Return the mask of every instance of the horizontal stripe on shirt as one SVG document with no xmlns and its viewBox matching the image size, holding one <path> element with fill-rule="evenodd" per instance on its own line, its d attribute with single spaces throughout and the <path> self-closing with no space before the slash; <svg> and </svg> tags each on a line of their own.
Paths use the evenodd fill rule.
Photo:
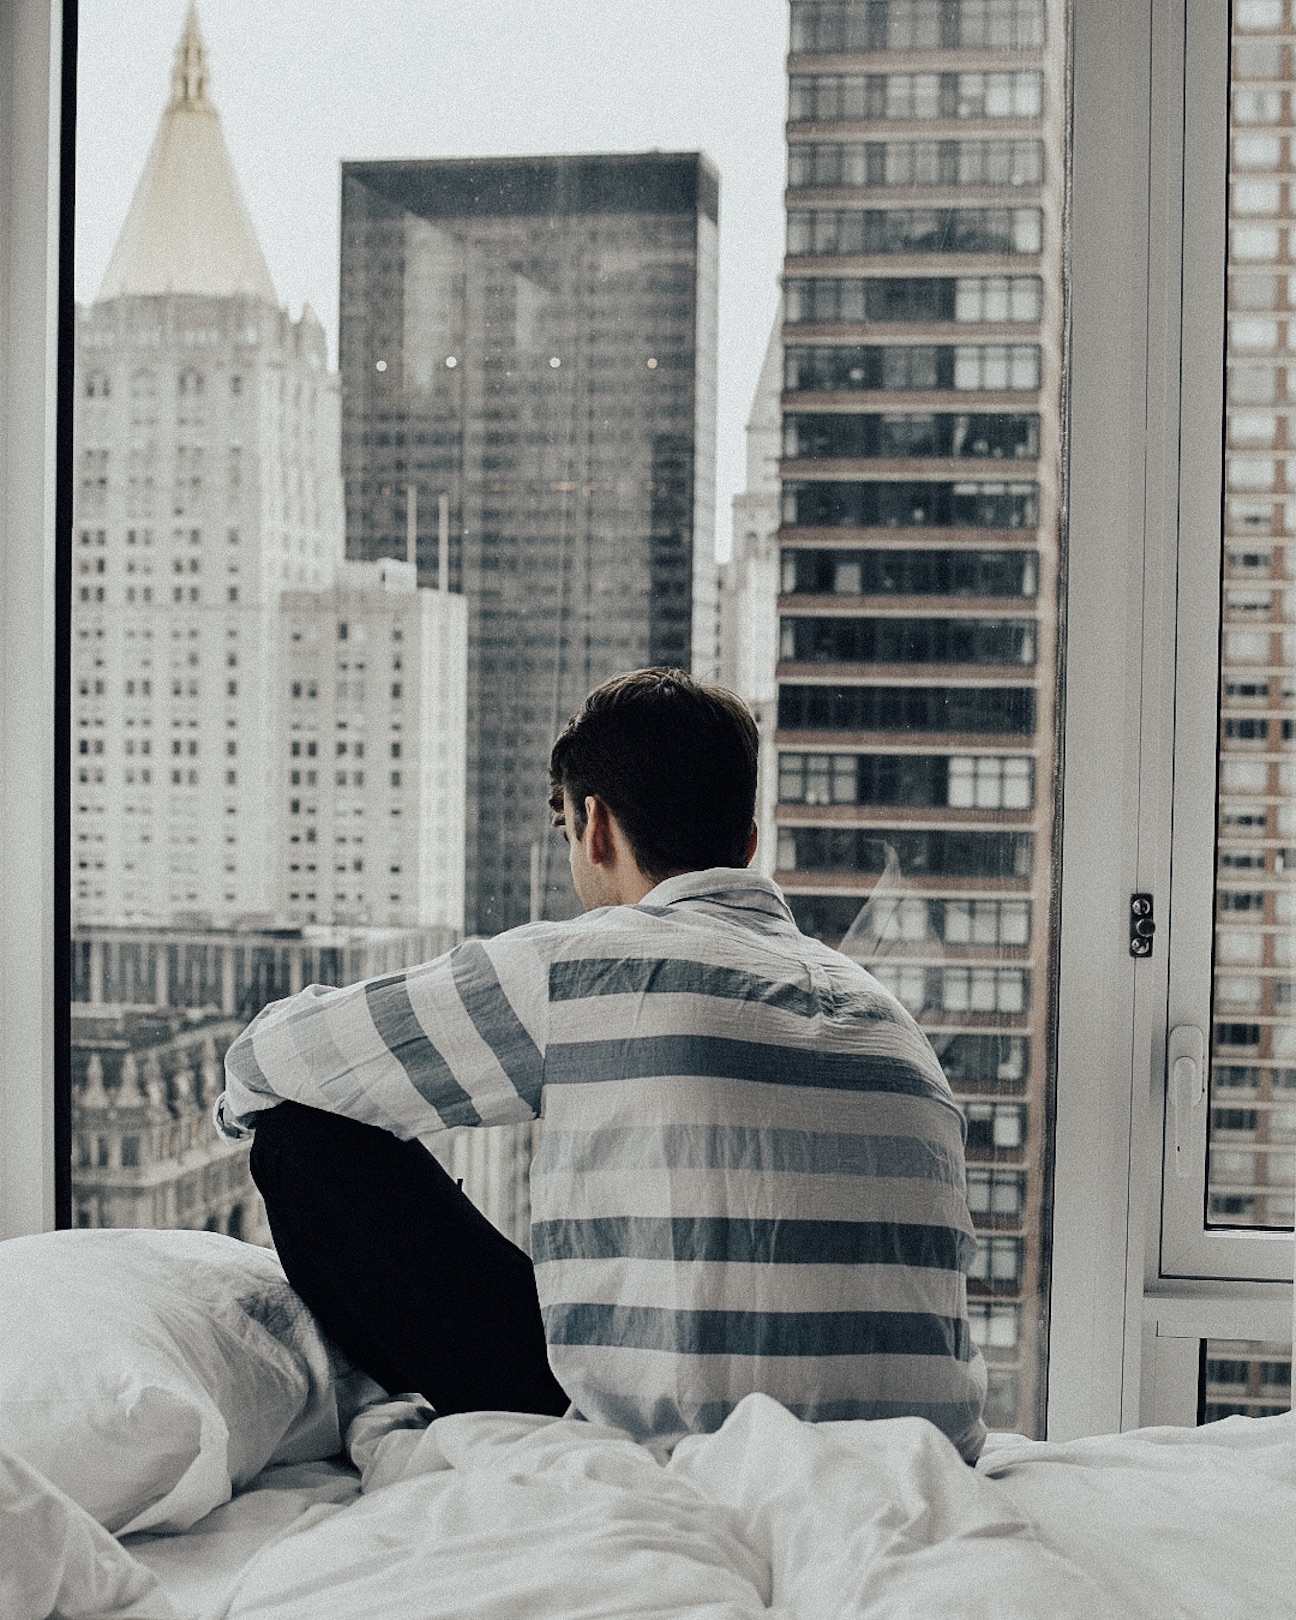
<svg viewBox="0 0 1296 1620">
<path fill-rule="evenodd" d="M 912 1312 L 745 1312 L 600 1305 L 576 1302 L 547 1304 L 542 1311 L 550 1345 L 586 1345 L 666 1350 L 681 1356 L 831 1357 L 888 1354 L 947 1357 L 962 1362 L 971 1358 L 971 1342 L 965 1321 Z"/>
<path fill-rule="evenodd" d="M 956 1107 L 935 1081 L 912 1062 L 868 1052 L 834 1052 L 688 1033 L 550 1044 L 546 1055 L 545 1078 L 548 1084 L 580 1084 L 616 1077 L 626 1080 L 672 1075 L 739 1079 L 777 1085 L 870 1092 L 891 1092 L 924 1097 Z"/>
<path fill-rule="evenodd" d="M 924 1409 L 941 1402 L 960 1402 L 984 1393 L 986 1374 L 983 1360 L 959 1361 L 944 1355 L 881 1354 L 774 1357 L 736 1354 L 677 1357 L 673 1352 L 651 1348 L 553 1345 L 550 1351 L 551 1364 L 560 1380 L 575 1367 L 589 1368 L 592 1383 L 606 1389 L 616 1386 L 648 1402 L 666 1398 L 696 1406 L 739 1398 L 737 1389 L 757 1386 L 786 1406 L 797 1402 L 869 1399 L 896 1401 L 909 1397 Z M 578 1408 L 589 1417 L 591 1409 L 581 1400 Z M 684 1380 L 677 1377 L 683 1367 L 688 1373 Z"/>
<path fill-rule="evenodd" d="M 963 1271 L 918 1267 L 899 1272 L 894 1265 L 807 1263 L 790 1266 L 703 1260 L 689 1262 L 685 1274 L 671 1260 L 625 1257 L 594 1264 L 582 1259 L 548 1261 L 536 1269 L 537 1282 L 543 1298 L 653 1307 L 705 1304 L 707 1309 L 765 1312 L 895 1310 L 959 1317 L 966 1310 L 966 1280 Z"/>
<path fill-rule="evenodd" d="M 730 1261 L 747 1264 L 793 1265 L 834 1263 L 909 1266 L 953 1270 L 969 1266 L 977 1247 L 970 1235 L 946 1226 L 872 1222 L 750 1218 L 605 1216 L 596 1220 L 540 1220 L 532 1226 L 532 1254 L 536 1265 L 555 1260 L 633 1258 L 681 1261 Z"/>
<path fill-rule="evenodd" d="M 533 1169 L 533 1175 L 644 1171 L 649 1169 L 738 1171 L 893 1179 L 931 1179 L 962 1189 L 963 1157 L 926 1138 L 706 1124 L 662 1124 L 582 1130 L 545 1130 L 543 1157 Z"/>
</svg>

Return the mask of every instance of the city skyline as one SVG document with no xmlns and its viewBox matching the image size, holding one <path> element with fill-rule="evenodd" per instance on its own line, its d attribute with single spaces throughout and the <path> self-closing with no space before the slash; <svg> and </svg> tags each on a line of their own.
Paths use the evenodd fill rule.
<svg viewBox="0 0 1296 1620">
<path fill-rule="evenodd" d="M 465 10 L 423 8 L 411 16 L 394 3 L 366 8 L 363 39 L 355 39 L 352 12 L 290 1 L 268 13 L 244 0 L 207 0 L 199 9 L 227 135 L 281 302 L 296 312 L 309 301 L 327 330 L 331 365 L 337 357 L 339 170 L 341 159 L 423 156 L 554 155 L 660 149 L 705 151 L 724 177 L 726 204 L 721 220 L 716 534 L 727 542 L 731 498 L 742 485 L 743 425 L 778 299 L 787 15 L 784 0 L 723 1 L 700 15 L 681 0 L 618 16 L 580 0 L 542 17 L 516 0 Z M 169 70 L 171 46 L 184 21 L 184 0 L 129 0 L 111 6 L 93 1 L 80 7 L 76 296 L 85 304 L 96 294 L 152 134 L 155 87 Z M 444 87 L 434 99 L 425 94 L 429 82 Z M 690 51 L 675 48 L 686 32 Z"/>
</svg>

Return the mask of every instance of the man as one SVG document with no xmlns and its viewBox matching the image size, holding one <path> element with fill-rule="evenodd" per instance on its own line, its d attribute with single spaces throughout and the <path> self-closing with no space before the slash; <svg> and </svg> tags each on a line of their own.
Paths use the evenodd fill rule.
<svg viewBox="0 0 1296 1620">
<path fill-rule="evenodd" d="M 932 1050 L 906 1011 L 860 966 L 799 932 L 776 885 L 746 870 L 755 850 L 756 726 L 739 699 L 673 669 L 622 675 L 594 691 L 552 747 L 550 803 L 567 839 L 582 918 L 521 927 L 398 974 L 339 989 L 312 988 L 265 1009 L 230 1048 L 218 1123 L 231 1136 L 255 1130 L 251 1164 L 288 1278 L 350 1357 L 389 1391 L 421 1391 L 439 1411 L 495 1409 L 582 1414 L 662 1446 L 716 1427 L 747 1392 L 763 1390 L 807 1420 L 926 1415 L 972 1460 L 981 1447 L 985 1369 L 968 1336 L 965 1275 L 976 1245 L 965 1200 L 962 1119 Z M 532 1259 L 505 1240 L 472 1206 L 417 1138 L 450 1127 L 538 1119 L 544 1128 L 532 1172 Z"/>
</svg>

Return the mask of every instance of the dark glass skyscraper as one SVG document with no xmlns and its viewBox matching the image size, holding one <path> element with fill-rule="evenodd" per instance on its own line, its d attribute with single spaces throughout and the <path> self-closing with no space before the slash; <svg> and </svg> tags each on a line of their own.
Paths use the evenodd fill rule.
<svg viewBox="0 0 1296 1620">
<path fill-rule="evenodd" d="M 435 583 L 442 566 L 467 599 L 469 618 L 466 927 L 488 935 L 538 916 L 568 916 L 575 908 L 562 852 L 545 810 L 547 752 L 556 730 L 590 687 L 619 670 L 661 662 L 714 673 L 716 621 L 713 528 L 717 176 L 701 155 L 652 155 L 352 163 L 343 167 L 340 354 L 348 555 L 358 559 L 415 554 L 422 583 Z"/>
</svg>

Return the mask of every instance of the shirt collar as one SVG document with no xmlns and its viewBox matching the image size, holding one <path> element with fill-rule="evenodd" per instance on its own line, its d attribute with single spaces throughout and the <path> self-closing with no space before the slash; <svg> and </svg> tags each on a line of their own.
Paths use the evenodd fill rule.
<svg viewBox="0 0 1296 1620">
<path fill-rule="evenodd" d="M 702 899 L 738 901 L 763 910 L 789 923 L 794 920 L 780 889 L 772 880 L 747 868 L 716 867 L 676 875 L 659 882 L 639 903 L 645 906 L 660 907 L 683 901 Z"/>
</svg>

